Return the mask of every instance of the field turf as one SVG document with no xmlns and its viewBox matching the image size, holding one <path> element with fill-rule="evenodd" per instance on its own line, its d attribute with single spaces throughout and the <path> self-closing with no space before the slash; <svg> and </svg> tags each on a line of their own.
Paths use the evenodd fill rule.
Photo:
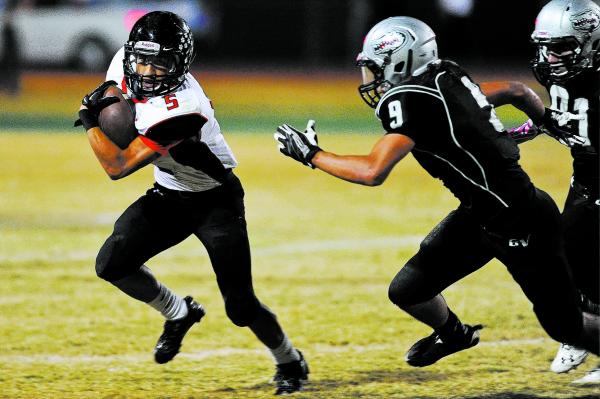
<svg viewBox="0 0 600 399">
<path fill-rule="evenodd" d="M 250 108 L 249 114 L 235 115 L 236 106 L 226 105 L 219 116 L 229 141 L 241 164 L 236 171 L 245 185 L 248 226 L 253 250 L 253 272 L 257 294 L 276 314 L 294 344 L 303 351 L 311 366 L 310 384 L 296 398 L 591 398 L 600 395 L 600 389 L 575 387 L 568 384 L 596 364 L 593 355 L 579 370 L 560 376 L 547 370 L 558 346 L 540 328 L 527 301 L 501 263 L 493 262 L 443 293 L 457 314 L 466 322 L 485 324 L 481 345 L 445 359 L 426 369 L 411 368 L 402 360 L 407 347 L 430 331 L 393 306 L 387 299 L 387 286 L 397 271 L 416 250 L 421 238 L 458 203 L 441 185 L 425 174 L 411 157 L 400 163 L 382 187 L 370 188 L 352 185 L 302 166 L 278 154 L 272 135 L 272 121 L 301 124 L 317 107 L 287 105 L 287 111 L 251 122 L 247 130 L 242 120 L 260 109 Z M 152 185 L 151 167 L 120 181 L 111 182 L 99 167 L 84 136 L 64 128 L 49 132 L 10 129 L 4 124 L 0 140 L 0 398 L 269 398 L 275 389 L 268 381 L 274 370 L 270 356 L 248 330 L 236 327 L 228 321 L 205 250 L 192 238 L 147 263 L 164 283 L 182 295 L 191 294 L 207 307 L 207 317 L 187 335 L 180 355 L 164 366 L 152 361 L 152 349 L 163 325 L 159 313 L 131 299 L 94 275 L 94 257 L 121 211 Z M 562 207 L 571 171 L 568 150 L 545 137 L 522 146 L 522 163 L 538 186 L 548 191 Z M 337 118 L 322 121 L 321 146 L 339 153 L 366 153 L 379 135 L 370 111 L 359 103 L 361 125 L 347 134 Z M 66 119 L 71 113 L 59 108 L 51 114 Z M 520 118 L 509 112 L 502 117 L 515 124 Z M 300 89 L 307 97 L 312 90 Z"/>
</svg>

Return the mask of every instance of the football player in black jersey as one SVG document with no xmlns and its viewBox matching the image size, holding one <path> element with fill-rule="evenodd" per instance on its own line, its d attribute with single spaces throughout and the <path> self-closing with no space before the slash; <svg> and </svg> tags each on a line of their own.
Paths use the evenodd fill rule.
<svg viewBox="0 0 600 399">
<path fill-rule="evenodd" d="M 598 354 L 600 343 L 600 320 L 598 316 L 580 311 L 577 293 L 565 259 L 559 211 L 551 198 L 534 186 L 519 164 L 519 151 L 515 141 L 510 138 L 481 90 L 457 64 L 438 59 L 435 34 L 425 23 L 410 17 L 393 17 L 380 22 L 369 31 L 356 61 L 363 74 L 363 83 L 359 88 L 360 95 L 375 111 L 387 133 L 377 141 L 369 154 L 361 156 L 338 155 L 322 150 L 318 145 L 313 121 L 309 121 L 306 131 L 302 132 L 286 124 L 279 126 L 275 135 L 282 153 L 304 164 L 353 183 L 373 186 L 382 184 L 394 166 L 410 152 L 431 176 L 439 179 L 460 200 L 460 205 L 435 227 L 422 242 L 419 250 L 396 275 L 389 287 L 389 297 L 394 304 L 434 329 L 431 335 L 416 342 L 408 351 L 405 359 L 412 366 L 427 366 L 450 354 L 478 344 L 481 325 L 464 325 L 448 307 L 441 291 L 496 258 L 503 263 L 531 302 L 538 320 L 549 335 L 558 341 L 580 346 Z"/>
<path fill-rule="evenodd" d="M 155 186 L 128 207 L 115 223 L 114 230 L 100 250 L 96 262 L 96 274 L 126 294 L 151 306 L 165 317 L 164 329 L 155 347 L 154 358 L 157 363 L 167 363 L 175 357 L 188 330 L 204 316 L 204 308 L 191 297 L 182 298 L 157 280 L 149 268 L 144 265 L 150 258 L 194 234 L 207 250 L 225 306 L 226 314 L 235 325 L 249 328 L 270 351 L 276 364 L 276 394 L 288 394 L 300 390 L 309 370 L 303 356 L 292 344 L 280 326 L 274 313 L 256 297 L 252 283 L 250 250 L 245 217 L 243 186 L 233 172 L 237 162 L 222 134 L 210 101 L 189 70 L 194 55 L 191 30 L 185 21 L 173 13 L 157 11 L 146 14 L 135 23 L 126 44 L 114 57 L 107 75 L 107 81 L 83 100 L 79 115 L 91 145 L 101 165 L 112 179 L 121 179 L 150 163 L 154 164 Z M 108 138 L 99 126 L 98 115 L 101 109 L 115 101 L 114 97 L 103 97 L 105 89 L 118 82 L 125 94 L 134 99 L 136 136 L 126 149 L 121 149 Z"/>
<path fill-rule="evenodd" d="M 591 0 L 552 0 L 542 8 L 537 17 L 532 39 L 536 49 L 536 56 L 531 64 L 535 77 L 547 89 L 552 104 L 546 109 L 541 101 L 527 114 L 531 119 L 522 128 L 513 132 L 516 141 L 531 139 L 541 132 L 545 132 L 570 148 L 573 159 L 573 173 L 569 191 L 562 214 L 564 228 L 566 254 L 577 287 L 581 294 L 581 305 L 583 309 L 597 314 L 600 301 L 600 186 L 599 182 L 600 162 L 598 147 L 600 136 L 600 7 Z M 505 82 L 482 83 L 482 88 L 492 103 L 498 105 L 509 103 L 517 106 L 529 89 L 508 87 Z M 582 348 L 562 343 L 551 366 L 551 370 L 560 373 L 574 369 L 586 359 L 588 352 Z M 600 383 L 600 365 L 581 378 L 573 383 Z"/>
</svg>

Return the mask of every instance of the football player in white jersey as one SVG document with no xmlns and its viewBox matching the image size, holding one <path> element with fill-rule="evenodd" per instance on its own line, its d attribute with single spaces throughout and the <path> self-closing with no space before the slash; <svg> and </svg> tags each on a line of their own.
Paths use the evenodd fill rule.
<svg viewBox="0 0 600 399">
<path fill-rule="evenodd" d="M 174 13 L 158 11 L 144 15 L 132 28 L 128 42 L 114 57 L 107 74 L 107 81 L 83 99 L 79 115 L 93 149 L 101 165 L 112 179 L 120 179 L 150 163 L 154 164 L 155 183 L 153 188 L 127 208 L 115 223 L 114 231 L 101 248 L 96 261 L 96 273 L 128 295 L 153 307 L 165 316 L 164 330 L 155 347 L 154 356 L 157 363 L 167 363 L 177 354 L 187 331 L 204 316 L 205 310 L 191 297 L 180 297 L 158 281 L 144 263 L 155 255 L 194 234 L 207 249 L 225 304 L 226 313 L 234 324 L 241 327 L 247 326 L 270 350 L 275 360 L 277 369 L 274 380 L 277 385 L 276 395 L 300 391 L 309 371 L 301 352 L 295 349 L 278 323 L 275 315 L 257 299 L 252 286 L 250 252 L 244 213 L 243 188 L 232 170 L 238 164 L 221 132 L 210 101 L 189 71 L 194 54 L 192 33 L 186 22 Z M 124 94 L 135 102 L 137 136 L 125 150 L 113 143 L 99 127 L 98 116 L 100 110 L 114 102 L 115 98 L 103 97 L 105 89 L 112 84 L 118 84 Z"/>
</svg>

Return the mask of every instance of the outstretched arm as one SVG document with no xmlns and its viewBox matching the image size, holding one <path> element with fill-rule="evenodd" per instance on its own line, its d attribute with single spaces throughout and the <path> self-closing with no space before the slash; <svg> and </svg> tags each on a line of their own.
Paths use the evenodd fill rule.
<svg viewBox="0 0 600 399">
<path fill-rule="evenodd" d="M 331 175 L 350 182 L 370 186 L 376 186 L 383 183 L 395 165 L 409 153 L 414 146 L 414 141 L 407 136 L 395 133 L 386 135 L 379 140 L 368 155 L 339 155 L 324 151 L 319 147 L 313 120 L 308 122 L 306 131 L 302 132 L 286 124 L 279 126 L 274 136 L 278 142 L 280 150 L 283 154 L 292 158 L 303 164 L 314 168 L 318 168 Z"/>
<path fill-rule="evenodd" d="M 486 96 L 489 102 L 496 107 L 508 104 L 512 105 L 526 114 L 534 121 L 542 120 L 545 112 L 545 108 L 542 100 L 533 90 L 526 85 L 517 81 L 495 81 L 481 83 L 480 87 L 482 91 Z"/>
<path fill-rule="evenodd" d="M 511 81 L 499 81 L 497 82 L 485 82 L 480 85 L 489 102 L 496 106 L 511 104 L 528 115 L 530 119 L 520 126 L 508 130 L 509 135 L 518 143 L 522 143 L 531 139 L 542 133 L 549 135 L 568 147 L 575 145 L 584 145 L 585 139 L 572 132 L 568 131 L 565 125 L 571 120 L 580 118 L 579 116 L 571 114 L 567 112 L 548 108 L 545 107 L 542 101 L 533 90 L 521 82 Z"/>
<path fill-rule="evenodd" d="M 370 186 L 376 186 L 383 183 L 395 165 L 407 155 L 411 151 L 414 146 L 414 141 L 407 136 L 399 134 L 389 134 L 384 136 L 376 143 L 371 151 L 368 155 L 337 155 L 333 153 L 322 151 L 316 153 L 312 160 L 313 165 L 318 168 L 331 175 L 350 182 Z"/>
</svg>

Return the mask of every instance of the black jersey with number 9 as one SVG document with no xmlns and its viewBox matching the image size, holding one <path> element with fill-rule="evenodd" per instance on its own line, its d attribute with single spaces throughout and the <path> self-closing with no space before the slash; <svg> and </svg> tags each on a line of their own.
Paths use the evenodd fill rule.
<svg viewBox="0 0 600 399">
<path fill-rule="evenodd" d="M 483 222 L 527 201 L 533 196 L 534 188 L 528 176 L 518 164 L 519 152 L 517 145 L 508 136 L 495 111 L 479 88 L 459 66 L 449 61 L 444 61 L 424 74 L 389 90 L 379 102 L 376 113 L 388 134 L 398 133 L 410 137 L 415 143 L 412 153 L 421 166 L 432 176 L 440 179 L 461 202 L 462 206 L 470 210 Z"/>
</svg>

